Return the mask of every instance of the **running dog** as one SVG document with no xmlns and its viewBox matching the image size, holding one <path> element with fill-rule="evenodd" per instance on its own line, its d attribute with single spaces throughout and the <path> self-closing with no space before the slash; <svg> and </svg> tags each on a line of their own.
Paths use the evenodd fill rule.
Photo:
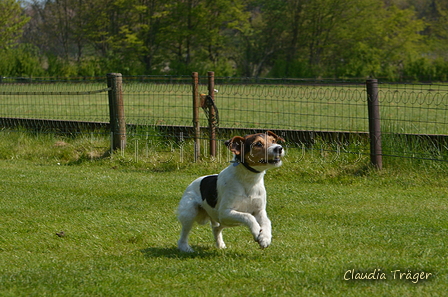
<svg viewBox="0 0 448 297">
<path fill-rule="evenodd" d="M 204 224 L 210 221 L 217 248 L 221 249 L 226 247 L 222 235 L 222 230 L 227 227 L 242 225 L 247 226 L 252 234 L 254 239 L 263 250 L 271 244 L 271 224 L 266 212 L 266 192 L 264 184 L 264 177 L 266 170 L 282 166 L 282 158 L 285 152 L 280 143 L 285 140 L 268 130 L 266 133 L 260 133 L 244 136 L 246 137 L 236 136 L 224 143 L 234 155 L 230 165 L 218 174 L 200 177 L 193 181 L 186 189 L 181 199 L 178 209 L 178 218 L 182 226 L 178 247 L 182 252 L 195 252 L 188 243 L 188 236 L 195 222 Z"/>
</svg>

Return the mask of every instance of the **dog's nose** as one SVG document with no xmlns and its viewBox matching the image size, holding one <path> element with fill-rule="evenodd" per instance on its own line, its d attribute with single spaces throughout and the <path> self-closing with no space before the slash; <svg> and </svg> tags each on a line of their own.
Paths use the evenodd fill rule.
<svg viewBox="0 0 448 297">
<path fill-rule="evenodd" d="M 278 146 L 274 148 L 274 153 L 281 154 L 282 154 L 282 150 L 283 150 L 282 146 Z"/>
</svg>

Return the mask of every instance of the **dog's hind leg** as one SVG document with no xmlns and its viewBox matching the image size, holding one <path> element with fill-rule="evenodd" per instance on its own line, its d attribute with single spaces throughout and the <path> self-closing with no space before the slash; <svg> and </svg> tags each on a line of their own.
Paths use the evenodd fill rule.
<svg viewBox="0 0 448 297">
<path fill-rule="evenodd" d="M 185 252 L 195 252 L 188 243 L 188 237 L 191 230 L 196 220 L 199 213 L 199 206 L 192 201 L 187 199 L 182 199 L 178 209 L 178 218 L 182 226 L 180 237 L 178 241 L 178 250 Z"/>
<path fill-rule="evenodd" d="M 180 238 L 178 241 L 178 248 L 180 251 L 187 252 L 194 252 L 194 250 L 189 246 L 188 241 L 188 236 L 193 226 L 194 220 L 190 221 L 183 221 L 182 224 L 182 229 Z"/>
<path fill-rule="evenodd" d="M 226 246 L 223 240 L 222 231 L 224 228 L 223 226 L 216 222 L 211 222 L 212 229 L 216 244 L 216 246 L 218 249 L 222 249 L 226 248 Z"/>
</svg>

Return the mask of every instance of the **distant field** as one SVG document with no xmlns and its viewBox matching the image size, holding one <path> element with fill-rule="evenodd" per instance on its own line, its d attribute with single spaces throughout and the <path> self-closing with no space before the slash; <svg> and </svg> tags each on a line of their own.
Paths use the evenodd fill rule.
<svg viewBox="0 0 448 297">
<path fill-rule="evenodd" d="M 261 128 L 278 129 L 359 132 L 368 131 L 368 124 L 365 85 L 337 85 L 217 85 L 216 103 L 218 107 L 221 127 Z M 48 94 L 37 93 L 33 96 L 32 92 L 84 92 L 105 89 L 105 84 L 93 83 L 22 84 L 18 85 L 0 84 L 0 117 L 7 117 L 85 121 L 109 121 L 109 114 L 107 92 L 86 95 Z M 382 127 L 384 132 L 430 134 L 447 134 L 448 128 L 448 85 L 380 85 Z M 125 114 L 127 123 L 174 125 L 192 125 L 192 104 L 191 85 L 187 84 L 166 85 L 134 82 L 124 85 Z M 201 111 L 202 125 L 207 125 L 205 115 Z M 7 92 L 27 92 L 23 95 L 12 95 Z M 199 92 L 207 93 L 206 86 L 202 85 Z"/>
</svg>

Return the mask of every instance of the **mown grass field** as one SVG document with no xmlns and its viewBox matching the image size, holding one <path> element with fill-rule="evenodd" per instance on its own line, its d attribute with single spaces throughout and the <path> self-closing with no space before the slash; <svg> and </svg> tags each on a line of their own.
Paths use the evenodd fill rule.
<svg viewBox="0 0 448 297">
<path fill-rule="evenodd" d="M 216 103 L 219 108 L 220 127 L 333 131 L 368 132 L 367 97 L 364 84 L 339 85 L 215 85 L 219 91 L 216 95 Z M 0 84 L 0 117 L 15 117 L 85 121 L 109 121 L 109 113 L 107 92 L 86 95 L 78 94 L 43 95 L 38 92 L 86 92 L 104 89 L 107 85 L 99 83 L 57 83 L 53 84 Z M 382 126 L 383 131 L 395 133 L 445 134 L 448 129 L 447 113 L 448 85 L 396 85 L 380 84 L 380 91 Z M 192 125 L 192 92 L 190 84 L 158 84 L 129 82 L 124 84 L 125 117 L 127 122 L 137 124 Z M 199 93 L 207 93 L 207 85 L 200 85 Z M 201 112 L 202 125 L 207 126 L 206 116 Z M 12 95 L 7 92 L 28 92 L 23 95 Z"/>
<path fill-rule="evenodd" d="M 191 242 L 197 252 L 191 255 L 177 252 L 176 245 L 180 228 L 174 211 L 185 187 L 198 176 L 217 172 L 228 165 L 224 151 L 220 161 L 192 163 L 188 152 L 181 158 L 179 150 L 160 146 L 136 159 L 132 149 L 106 158 L 99 158 L 109 145 L 107 137 L 98 136 L 70 138 L 46 134 L 31 135 L 24 133 L 2 131 L 0 146 L 0 165 L 2 176 L 0 183 L 0 296 L 253 296 L 257 295 L 278 296 L 444 296 L 448 289 L 447 247 L 448 241 L 447 169 L 445 163 L 404 160 L 393 160 L 380 172 L 370 169 L 366 155 L 360 158 L 348 154 L 338 157 L 307 151 L 303 157 L 299 151 L 291 149 L 283 167 L 268 172 L 265 181 L 268 193 L 268 213 L 273 223 L 273 243 L 267 250 L 260 250 L 245 227 L 223 230 L 228 249 L 215 250 L 209 226 L 198 226 L 193 230 Z M 383 280 L 353 280 L 350 273 L 371 273 L 376 270 L 386 273 Z M 427 280 L 405 279 L 409 270 L 412 277 L 422 272 L 430 274 Z M 60 237 L 55 234 L 62 231 L 65 235 Z"/>
</svg>

